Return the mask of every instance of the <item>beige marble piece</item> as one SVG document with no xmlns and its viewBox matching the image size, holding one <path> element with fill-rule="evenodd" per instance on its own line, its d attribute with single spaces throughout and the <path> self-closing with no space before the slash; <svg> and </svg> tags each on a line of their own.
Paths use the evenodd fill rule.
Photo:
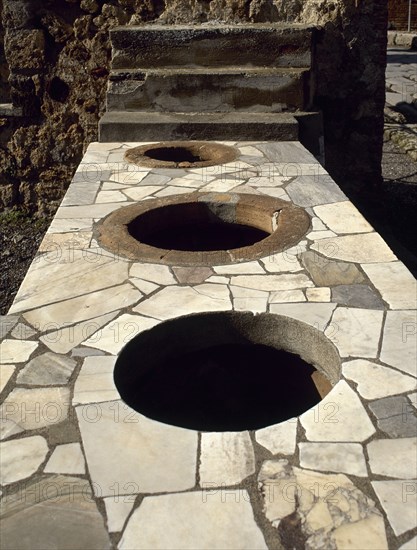
<svg viewBox="0 0 417 550">
<path fill-rule="evenodd" d="M 342 307 L 338 307 L 333 314 L 330 325 L 325 331 L 326 336 L 334 343 L 342 357 L 353 357 L 376 358 L 377 356 L 383 318 L 383 311 L 365 309 Z"/>
<path fill-rule="evenodd" d="M 225 286 L 217 284 L 206 283 L 192 287 L 168 287 L 163 289 L 149 298 L 146 302 L 141 303 L 132 310 L 135 312 L 158 319 L 165 320 L 183 315 L 187 315 L 193 313 L 213 311 L 224 311 L 231 310 L 232 306 L 228 288 Z"/>
<path fill-rule="evenodd" d="M 350 201 L 343 201 L 341 202 L 318 206 L 314 207 L 314 211 L 319 218 L 326 224 L 329 229 L 337 233 L 365 233 L 372 232 L 373 228 L 365 219 Z"/>
<path fill-rule="evenodd" d="M 2 364 L 19 363 L 26 362 L 39 345 L 39 342 L 35 341 L 31 341 L 6 339 L 0 343 L 0 363 Z"/>
<path fill-rule="evenodd" d="M 244 490 L 215 490 L 208 492 L 196 492 L 146 497 L 139 508 L 135 510 L 128 522 L 118 547 L 119 550 L 168 550 L 227 550 L 268 550 L 263 535 L 255 521 L 248 493 Z"/>
<path fill-rule="evenodd" d="M 400 310 L 413 309 L 417 309 L 417 281 L 404 265 L 400 262 L 388 262 L 390 263 L 368 264 L 363 264 L 362 267 L 374 285 L 381 294 L 384 301 L 388 303 L 391 309 Z"/>
<path fill-rule="evenodd" d="M 120 398 L 119 394 L 113 381 L 113 374 L 116 357 L 110 356 L 92 356 L 85 358 L 82 366 L 75 383 L 74 392 L 72 402 L 73 405 L 102 402 L 107 401 L 116 400 Z"/>
<path fill-rule="evenodd" d="M 84 345 L 105 351 L 113 355 L 117 355 L 126 344 L 133 338 L 142 332 L 149 329 L 159 323 L 156 320 L 138 315 L 124 314 L 109 323 L 83 342 Z"/>
<path fill-rule="evenodd" d="M 139 201 L 153 194 L 159 190 L 161 190 L 161 186 L 146 186 L 145 185 L 141 186 L 128 188 L 123 191 L 125 195 L 126 195 L 131 199 L 136 200 L 134 201 Z"/>
<path fill-rule="evenodd" d="M 383 331 L 383 338 L 380 356 L 380 360 L 390 366 L 392 366 L 407 374 L 417 377 L 417 313 L 410 311 L 388 311 L 386 316 L 385 325 Z"/>
<path fill-rule="evenodd" d="M 364 234 L 346 235 L 327 239 L 323 239 L 311 246 L 311 249 L 316 251 L 326 257 L 341 260 L 348 262 L 365 263 L 378 263 L 395 261 L 396 257 L 379 234 L 375 233 L 362 233 Z"/>
<path fill-rule="evenodd" d="M 196 482 L 197 438 L 197 432 L 166 425 L 149 419 L 135 412 L 119 400 L 92 405 L 77 406 L 76 410 L 89 472 L 94 483 L 94 489 L 102 497 L 114 496 L 115 492 L 120 495 L 129 495 L 133 493 L 147 493 L 181 491 L 193 488 Z M 170 465 L 167 469 L 167 459 Z"/>
<path fill-rule="evenodd" d="M 306 298 L 303 291 L 299 290 L 284 290 L 271 292 L 270 295 L 269 301 L 271 304 L 278 303 L 301 302 L 305 302 Z"/>
<path fill-rule="evenodd" d="M 293 304 L 290 303 L 286 304 L 270 304 L 270 312 L 275 314 L 288 316 L 310 325 L 321 331 L 323 331 L 329 323 L 333 312 L 336 306 L 335 304 L 327 303 L 305 303 Z"/>
<path fill-rule="evenodd" d="M 68 444 L 58 445 L 53 452 L 44 469 L 44 473 L 77 474 L 85 474 L 85 463 L 83 454 L 79 443 L 70 443 Z"/>
<path fill-rule="evenodd" d="M 223 265 L 213 266 L 213 270 L 219 275 L 225 275 L 248 274 L 256 274 L 265 273 L 263 269 L 257 261 L 251 262 L 245 262 L 227 265 Z"/>
<path fill-rule="evenodd" d="M 284 274 L 280 275 L 272 274 L 262 276 L 260 275 L 239 275 L 231 277 L 231 284 L 247 288 L 251 288 L 257 290 L 271 291 L 280 290 L 289 290 L 301 288 L 305 288 L 314 286 L 311 280 L 304 274 L 295 273 L 297 274 Z"/>
<path fill-rule="evenodd" d="M 175 279 L 168 266 L 164 265 L 156 264 L 146 264 L 136 263 L 131 266 L 129 274 L 131 278 L 132 277 L 138 278 L 155 283 L 156 284 L 165 286 L 170 285 L 177 284 Z"/>
<path fill-rule="evenodd" d="M 307 411 L 300 416 L 300 421 L 306 432 L 306 436 L 309 441 L 338 442 L 363 442 L 375 432 L 375 428 L 370 420 L 366 411 L 357 395 L 344 380 L 340 380 L 324 399 L 313 408 Z"/>
<path fill-rule="evenodd" d="M 2 392 L 5 387 L 10 379 L 13 375 L 16 369 L 15 365 L 9 364 L 4 364 L 0 365 L 0 392 Z"/>
<path fill-rule="evenodd" d="M 330 302 L 331 296 L 331 289 L 328 287 L 318 287 L 316 288 L 310 288 L 306 289 L 306 294 L 308 302 Z"/>
<path fill-rule="evenodd" d="M 252 443 L 248 432 L 226 432 L 222 433 L 201 433 L 200 465 L 199 469 L 200 485 L 203 488 L 224 487 L 239 484 L 246 478 L 255 472 L 255 458 Z"/>
<path fill-rule="evenodd" d="M 107 497 L 103 499 L 105 505 L 107 518 L 107 525 L 110 533 L 118 532 L 122 531 L 127 518 L 129 515 L 134 505 L 135 494 L 134 495 L 126 496 L 116 499 L 113 497 Z"/>
<path fill-rule="evenodd" d="M 75 231 L 63 233 L 56 233 L 48 231 L 48 232 L 43 239 L 39 247 L 38 252 L 45 252 L 51 257 L 57 257 L 58 254 L 68 254 L 68 251 L 76 249 L 84 249 L 88 248 L 92 237 L 92 231 Z"/>
<path fill-rule="evenodd" d="M 124 284 L 94 292 L 75 298 L 52 304 L 28 312 L 24 314 L 25 319 L 35 327 L 37 323 L 41 328 L 58 329 L 72 324 L 94 319 L 101 316 L 136 303 L 142 295 L 136 288 L 129 284 Z"/>
<path fill-rule="evenodd" d="M 415 378 L 402 374 L 395 370 L 364 359 L 358 359 L 342 363 L 342 369 L 343 375 L 357 384 L 357 389 L 361 396 L 368 400 L 382 398 L 387 396 L 399 394 L 416 389 L 417 382 Z"/>
<path fill-rule="evenodd" d="M 46 440 L 42 437 L 38 435 L 21 439 L 17 439 L 0 443 L 0 484 L 5 485 L 25 479 L 29 477 L 36 472 L 45 459 L 48 452 L 48 446 Z"/>
</svg>

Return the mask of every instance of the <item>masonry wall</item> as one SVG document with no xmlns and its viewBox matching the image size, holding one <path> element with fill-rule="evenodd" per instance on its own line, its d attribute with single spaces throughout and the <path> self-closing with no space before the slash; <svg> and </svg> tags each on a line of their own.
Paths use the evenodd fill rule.
<svg viewBox="0 0 417 550">
<path fill-rule="evenodd" d="M 19 203 L 41 212 L 53 209 L 57 206 L 88 143 L 97 138 L 97 123 L 103 111 L 110 58 L 109 29 L 116 25 L 150 23 L 203 23 L 207 21 L 221 21 L 229 23 L 295 21 L 322 25 L 323 29 L 317 48 L 316 66 L 319 76 L 315 102 L 325 115 L 326 165 L 339 183 L 357 188 L 379 183 L 381 167 L 387 10 L 385 0 L 66 0 L 3 0 L 4 49 L 10 72 L 10 84 L 13 103 L 24 111 L 18 127 L 7 142 L 0 144 L 0 209 Z"/>
<path fill-rule="evenodd" d="M 409 0 L 388 0 L 388 19 L 389 25 L 392 30 L 408 30 L 409 6 Z M 411 9 L 411 30 L 417 30 L 417 0 L 412 0 Z"/>
</svg>

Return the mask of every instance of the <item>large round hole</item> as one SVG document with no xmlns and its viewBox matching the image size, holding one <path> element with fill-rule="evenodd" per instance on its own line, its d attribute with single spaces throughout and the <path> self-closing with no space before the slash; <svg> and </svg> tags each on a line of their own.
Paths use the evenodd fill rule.
<svg viewBox="0 0 417 550">
<path fill-rule="evenodd" d="M 278 315 L 222 312 L 188 316 L 165 322 L 137 336 L 124 347 L 116 363 L 114 375 L 115 383 L 122 398 L 130 407 L 148 417 L 164 423 L 202 431 L 231 431 L 256 430 L 298 416 L 318 403 L 340 376 L 340 358 L 333 344 L 318 330 L 299 321 Z"/>
<path fill-rule="evenodd" d="M 304 210 L 289 203 L 275 198 L 248 194 L 192 193 L 182 195 L 144 201 L 115 211 L 96 225 L 95 235 L 102 247 L 130 259 L 175 265 L 218 265 L 259 258 L 276 253 L 296 244 L 308 231 L 310 224 L 310 218 Z"/>
<path fill-rule="evenodd" d="M 168 250 L 191 251 L 202 251 L 231 250 L 252 245 L 268 237 L 272 232 L 272 219 L 263 218 L 258 220 L 258 225 L 265 227 L 268 231 L 257 226 L 234 222 L 235 210 L 234 205 L 224 205 L 220 209 L 216 203 L 194 203 L 171 205 L 151 210 L 134 219 L 128 226 L 129 234 L 139 241 L 148 245 Z"/>
<path fill-rule="evenodd" d="M 125 159 L 129 162 L 139 165 L 153 168 L 158 167 L 181 168 L 192 167 L 196 168 L 222 164 L 230 162 L 236 159 L 239 155 L 239 151 L 232 147 L 217 143 L 200 141 L 171 141 L 145 145 L 129 149 L 125 154 Z"/>
</svg>

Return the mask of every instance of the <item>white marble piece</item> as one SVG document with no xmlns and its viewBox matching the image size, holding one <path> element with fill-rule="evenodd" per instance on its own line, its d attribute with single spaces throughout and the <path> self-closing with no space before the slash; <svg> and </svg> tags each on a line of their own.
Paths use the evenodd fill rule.
<svg viewBox="0 0 417 550">
<path fill-rule="evenodd" d="M 145 185 L 141 186 L 128 188 L 123 191 L 128 197 L 136 201 L 138 201 L 155 193 L 156 191 L 161 190 L 161 186 L 146 186 Z"/>
<path fill-rule="evenodd" d="M 144 264 L 136 263 L 131 266 L 129 275 L 132 277 L 143 279 L 157 284 L 166 286 L 169 285 L 176 284 L 176 281 L 168 266 L 164 265 L 156 264 Z"/>
<path fill-rule="evenodd" d="M 323 331 L 329 323 L 333 312 L 336 306 L 335 304 L 327 303 L 305 303 L 293 304 L 290 303 L 286 304 L 270 304 L 270 312 L 280 315 L 288 316 L 310 325 L 321 331 Z"/>
<path fill-rule="evenodd" d="M 278 303 L 301 302 L 305 302 L 306 298 L 304 294 L 301 290 L 284 290 L 280 291 L 270 292 L 270 300 L 269 298 L 270 303 Z"/>
<path fill-rule="evenodd" d="M 81 369 L 76 380 L 72 402 L 73 405 L 92 403 L 115 400 L 119 399 L 120 397 L 113 380 L 113 374 L 116 357 L 110 356 L 92 356 L 85 358 Z"/>
<path fill-rule="evenodd" d="M 231 285 L 230 288 L 233 298 L 234 311 L 251 311 L 257 313 L 267 312 L 268 297 L 270 295 L 266 292 L 252 289 L 248 289 L 241 287 L 235 287 Z"/>
<path fill-rule="evenodd" d="M 117 190 L 111 190 L 105 191 L 103 190 L 98 193 L 97 197 L 95 202 L 98 204 L 106 203 L 121 202 L 127 201 L 127 197 L 121 192 Z"/>
<path fill-rule="evenodd" d="M 396 310 L 417 309 L 417 281 L 404 265 L 400 262 L 388 262 L 390 263 L 366 264 L 362 264 L 362 267 L 376 288 L 381 294 L 384 301 L 388 303 L 390 308 Z"/>
<path fill-rule="evenodd" d="M 58 445 L 54 450 L 44 469 L 44 473 L 49 473 L 70 474 L 74 475 L 79 474 L 85 474 L 85 463 L 83 454 L 79 443 L 70 443 L 66 444 Z"/>
<path fill-rule="evenodd" d="M 132 310 L 135 312 L 158 319 L 165 320 L 183 315 L 187 315 L 193 313 L 215 311 L 224 311 L 231 310 L 232 306 L 228 288 L 224 285 L 207 283 L 191 287 L 167 287 L 152 296 L 146 301 L 141 303 Z"/>
<path fill-rule="evenodd" d="M 406 311 L 388 311 L 383 332 L 383 338 L 380 356 L 381 361 L 417 378 L 417 316 L 416 312 Z"/>
<path fill-rule="evenodd" d="M 72 298 L 121 283 L 126 280 L 128 273 L 128 266 L 126 262 L 118 261 L 111 257 L 84 250 L 68 250 L 53 261 L 41 258 L 36 264 L 32 264 L 29 273 L 20 287 L 11 310 L 19 312 Z"/>
<path fill-rule="evenodd" d="M 306 236 L 306 238 L 312 241 L 316 241 L 324 239 L 332 238 L 337 236 L 334 232 L 327 230 L 323 230 L 325 231 L 313 231 L 309 232 Z"/>
<path fill-rule="evenodd" d="M 108 191 L 124 189 L 128 188 L 128 186 L 121 184 L 113 182 L 108 182 L 106 181 L 102 183 L 101 190 L 104 191 Z"/>
<path fill-rule="evenodd" d="M 333 388 L 317 405 L 300 416 L 300 421 L 303 427 L 306 431 L 306 436 L 309 441 L 338 442 L 363 442 L 375 432 L 375 428 L 372 423 L 358 396 L 349 386 L 344 380 L 340 380 Z"/>
<path fill-rule="evenodd" d="M 364 550 L 389 550 L 383 519 L 375 514 L 354 523 L 342 525 L 334 530 L 331 537 L 335 544 L 337 549 L 350 550 L 356 550 L 360 548 Z"/>
<path fill-rule="evenodd" d="M 88 248 L 92 237 L 92 231 L 77 231 L 61 233 L 47 232 L 39 247 L 38 252 L 44 252 L 48 254 L 47 258 L 49 258 L 53 261 L 55 261 L 59 255 L 68 254 L 70 250 L 80 249 L 80 250 Z"/>
<path fill-rule="evenodd" d="M 266 271 L 270 273 L 289 272 L 295 272 L 300 271 L 303 269 L 300 263 L 297 258 L 298 249 L 290 249 L 285 251 L 265 257 L 261 259 Z"/>
<path fill-rule="evenodd" d="M 231 284 L 238 286 L 260 290 L 268 291 L 283 290 L 291 290 L 293 289 L 310 287 L 314 286 L 311 280 L 304 274 L 295 273 L 297 274 L 287 274 L 277 275 L 273 274 L 261 276 L 262 275 L 239 275 L 231 277 Z"/>
<path fill-rule="evenodd" d="M 16 369 L 15 365 L 9 364 L 4 364 L 0 365 L 0 392 L 2 392 L 5 387 L 10 379 L 13 375 Z"/>
<path fill-rule="evenodd" d="M 58 233 L 77 232 L 87 231 L 91 229 L 93 224 L 93 220 L 91 216 L 89 220 L 89 218 L 60 219 L 54 218 L 51 223 L 48 229 L 48 234 L 54 233 Z"/>
<path fill-rule="evenodd" d="M 214 275 L 210 277 L 204 282 L 209 283 L 223 284 L 225 285 L 229 284 L 230 280 L 228 277 L 220 276 L 214 276 Z"/>
<path fill-rule="evenodd" d="M 400 550 L 417 550 L 417 536 L 415 537 L 404 544 L 398 549 Z"/>
<path fill-rule="evenodd" d="M 247 145 L 249 146 L 239 147 L 239 150 L 241 155 L 252 156 L 263 158 L 263 153 L 255 147 Z"/>
<path fill-rule="evenodd" d="M 119 201 L 115 203 L 109 203 L 88 205 L 74 206 L 60 207 L 57 211 L 55 215 L 56 219 L 68 219 L 73 218 L 77 219 L 84 218 L 90 218 L 100 219 L 106 216 L 115 210 L 121 208 Z"/>
<path fill-rule="evenodd" d="M 290 202 L 290 198 L 284 189 L 278 187 L 278 188 L 259 187 L 258 186 L 257 191 L 262 193 L 263 194 L 267 195 L 284 200 L 288 202 Z"/>
<path fill-rule="evenodd" d="M 313 217 L 311 220 L 313 231 L 324 231 L 328 229 L 322 221 L 317 217 Z"/>
<path fill-rule="evenodd" d="M 248 179 L 247 184 L 256 188 L 260 190 L 260 189 L 264 190 L 261 192 L 266 193 L 267 188 L 273 188 L 281 186 L 288 182 L 292 178 L 287 177 L 277 174 L 273 174 L 267 175 L 267 172 L 263 170 L 262 174 L 266 175 L 252 177 Z"/>
<path fill-rule="evenodd" d="M 381 398 L 402 393 L 416 389 L 417 382 L 415 378 L 402 374 L 395 370 L 364 359 L 358 359 L 342 363 L 342 369 L 343 375 L 357 384 L 357 389 L 362 397 L 369 400 Z"/>
<path fill-rule="evenodd" d="M 0 364 L 21 363 L 27 361 L 38 346 L 39 342 L 35 341 L 31 341 L 6 339 L 0 343 Z"/>
<path fill-rule="evenodd" d="M 122 531 L 125 523 L 134 505 L 134 494 L 120 499 L 116 499 L 113 497 L 107 497 L 103 499 L 106 511 L 108 531 L 111 533 Z"/>
<path fill-rule="evenodd" d="M 417 517 L 416 513 L 417 507 L 417 483 L 415 479 L 411 480 L 404 479 L 398 480 L 372 481 L 372 485 L 383 508 L 387 515 L 390 524 L 395 534 L 399 536 L 417 526 Z M 408 546 L 409 549 L 417 547 Z M 400 548 L 407 548 L 405 545 Z"/>
<path fill-rule="evenodd" d="M 221 487 L 234 485 L 238 484 L 255 472 L 255 458 L 252 443 L 248 432 L 225 432 L 221 433 L 201 433 L 200 465 L 199 467 L 200 483 L 201 488 L 210 487 Z"/>
<path fill-rule="evenodd" d="M 197 548 L 203 550 L 264 550 L 268 549 L 262 534 L 254 518 L 249 495 L 246 490 L 214 490 L 210 492 L 196 492 L 146 497 L 139 508 L 135 510 L 128 522 L 118 547 L 119 550 L 168 550 L 193 550 Z"/>
<path fill-rule="evenodd" d="M 48 452 L 48 446 L 46 440 L 42 437 L 38 435 L 21 439 L 17 439 L 0 443 L 0 484 L 5 485 L 25 479 L 29 477 L 36 472 L 45 459 Z"/>
<path fill-rule="evenodd" d="M 416 477 L 417 465 L 417 438 L 399 438 L 397 439 L 380 439 L 372 441 L 367 445 L 369 460 L 371 471 L 375 474 L 396 478 L 412 479 Z"/>
<path fill-rule="evenodd" d="M 84 345 L 105 351 L 116 356 L 129 341 L 140 333 L 153 327 L 159 322 L 157 320 L 138 315 L 124 314 L 112 321 L 107 325 L 100 329 L 94 334 L 83 342 Z"/>
<path fill-rule="evenodd" d="M 175 187 L 184 187 L 193 188 L 192 190 L 194 191 L 199 188 L 206 184 L 208 182 L 202 181 L 202 177 L 196 178 L 191 178 L 189 177 L 190 175 L 178 178 L 173 178 L 171 182 L 171 184 Z M 196 176 L 193 174 L 191 174 L 191 176 Z M 210 178 L 213 179 L 215 178 Z"/>
<path fill-rule="evenodd" d="M 339 352 L 342 357 L 353 357 L 376 358 L 377 356 L 383 318 L 383 311 L 370 310 L 366 309 L 342 307 L 338 307 L 333 314 L 329 327 L 325 330 L 325 334 L 336 346 Z"/>
<path fill-rule="evenodd" d="M 268 450 L 273 454 L 293 455 L 295 451 L 296 445 L 297 419 L 293 418 L 281 423 L 263 428 L 255 432 L 255 438 L 257 442 Z"/>
<path fill-rule="evenodd" d="M 109 178 L 110 180 L 121 184 L 130 186 L 136 184 L 140 182 L 147 176 L 151 169 L 145 168 L 140 171 L 138 166 L 137 169 L 118 171 L 113 171 Z"/>
<path fill-rule="evenodd" d="M 311 443 L 299 442 L 300 462 L 300 466 L 304 468 L 315 470 L 349 474 L 354 476 L 367 477 L 367 468 L 362 446 L 357 443 Z"/>
<path fill-rule="evenodd" d="M 70 391 L 67 387 L 46 387 L 33 389 L 19 388 L 15 388 L 7 397 L 0 407 L 0 438 L 3 439 L 14 433 L 18 433 L 24 430 L 31 430 L 40 429 L 52 425 L 57 424 L 67 419 L 69 407 Z"/>
<path fill-rule="evenodd" d="M 126 307 L 137 302 L 142 295 L 137 289 L 128 284 L 123 284 L 113 287 L 83 295 L 77 298 L 66 300 L 30 311 L 24 314 L 25 319 L 34 326 L 37 325 L 44 329 L 60 329 L 66 326 L 97 318 L 110 312 Z"/>
<path fill-rule="evenodd" d="M 263 269 L 260 264 L 256 260 L 251 262 L 245 262 L 227 265 L 223 265 L 213 266 L 213 270 L 219 275 L 223 275 L 248 274 L 256 274 L 265 273 Z"/>
<path fill-rule="evenodd" d="M 118 311 L 116 311 L 111 313 L 90 319 L 86 321 L 67 327 L 60 327 L 56 330 L 49 332 L 39 339 L 51 350 L 56 353 L 65 354 L 96 332 L 102 327 L 108 323 L 118 315 Z"/>
<path fill-rule="evenodd" d="M 330 302 L 331 295 L 331 291 L 329 287 L 317 287 L 315 288 L 310 288 L 306 289 L 306 294 L 308 302 Z"/>
<path fill-rule="evenodd" d="M 350 201 L 344 201 L 335 203 L 317 206 L 313 208 L 315 213 L 327 226 L 331 230 L 337 233 L 365 233 L 372 232 L 373 228 L 365 219 Z"/>
<path fill-rule="evenodd" d="M 185 194 L 195 192 L 195 189 L 190 187 L 189 188 L 180 186 L 166 186 L 168 187 L 164 187 L 161 191 L 157 192 L 154 196 L 159 198 L 160 197 L 165 197 L 174 195 Z"/>
<path fill-rule="evenodd" d="M 363 233 L 365 234 L 346 235 L 327 239 L 323 239 L 311 246 L 311 249 L 316 251 L 328 258 L 342 260 L 347 262 L 368 263 L 377 263 L 394 261 L 397 259 L 380 235 L 376 233 Z"/>
<path fill-rule="evenodd" d="M 181 491 L 193 488 L 196 482 L 197 438 L 197 432 L 163 424 L 149 419 L 128 408 L 121 400 L 93 405 L 85 405 L 76 407 L 80 430 L 88 467 L 94 485 L 94 489 L 101 497 L 114 496 L 116 490 L 113 484 L 117 480 L 117 491 L 119 495 L 129 495 L 136 492 L 147 493 Z"/>
<path fill-rule="evenodd" d="M 200 189 L 200 191 L 205 192 L 219 192 L 221 193 L 226 192 L 226 193 L 245 182 L 245 180 L 243 179 L 231 178 L 233 179 L 217 179 L 211 182 Z"/>
</svg>

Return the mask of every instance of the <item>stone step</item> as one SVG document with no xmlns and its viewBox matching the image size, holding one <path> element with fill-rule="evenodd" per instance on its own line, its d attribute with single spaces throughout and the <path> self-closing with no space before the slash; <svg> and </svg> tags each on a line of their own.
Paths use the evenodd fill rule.
<svg viewBox="0 0 417 550">
<path fill-rule="evenodd" d="M 310 104 L 310 74 L 308 69 L 256 68 L 245 68 L 229 67 L 211 70 L 207 69 L 192 70 L 188 69 L 136 71 L 132 71 L 128 74 L 118 71 L 110 77 L 107 94 L 107 111 L 123 111 L 214 112 L 244 111 L 249 112 L 277 112 L 308 108 Z"/>
<path fill-rule="evenodd" d="M 283 113 L 244 113 L 240 112 L 228 113 L 176 113 L 112 111 L 104 114 L 99 123 L 99 141 L 104 142 L 126 141 L 131 142 L 155 141 L 189 139 L 200 140 L 236 140 L 238 135 L 239 140 L 288 141 L 298 140 L 298 122 L 291 114 Z"/>
<path fill-rule="evenodd" d="M 284 67 L 307 68 L 311 67 L 311 56 L 314 28 L 303 25 L 287 24 L 251 24 L 253 25 L 184 26 L 176 25 L 172 26 L 158 25 L 116 27 L 110 31 L 112 46 L 112 69 L 172 67 L 222 67 L 230 65 L 245 67 Z"/>
</svg>

